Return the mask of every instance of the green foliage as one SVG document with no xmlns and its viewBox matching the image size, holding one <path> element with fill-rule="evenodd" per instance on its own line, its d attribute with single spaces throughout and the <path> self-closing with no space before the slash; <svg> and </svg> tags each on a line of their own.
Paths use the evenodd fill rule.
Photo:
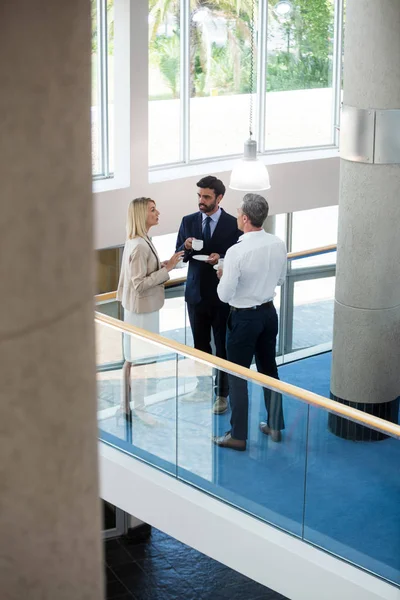
<svg viewBox="0 0 400 600">
<path fill-rule="evenodd" d="M 268 0 L 269 39 L 272 31 L 283 43 L 283 48 L 271 45 L 268 56 L 267 91 L 279 91 L 328 87 L 331 83 L 333 24 L 333 0 L 291 0 L 292 10 L 286 17 L 279 16 L 274 9 L 279 0 Z M 216 17 L 222 16 L 226 19 L 227 39 L 225 46 L 218 46 L 214 43 L 207 47 L 204 38 L 200 23 L 192 21 L 190 33 L 191 59 L 191 96 L 201 96 L 216 92 L 220 94 L 250 93 L 250 64 L 251 0 L 189 0 L 192 15 L 201 8 L 211 10 Z M 158 30 L 169 14 L 175 14 L 179 23 L 180 0 L 150 0 L 150 13 L 152 20 L 150 35 L 150 61 L 157 66 L 174 99 L 179 95 L 179 26 L 172 36 L 159 35 Z M 254 85 L 257 77 L 254 72 Z M 255 66 L 258 60 L 254 57 Z"/>
<path fill-rule="evenodd" d="M 332 42 L 333 36 L 333 3 L 329 0 L 292 0 L 292 10 L 288 18 L 280 18 L 274 11 L 275 6 L 279 0 L 270 0 L 269 7 L 269 23 L 274 23 L 280 27 L 281 33 L 287 37 L 287 50 L 268 56 L 267 91 L 277 91 L 328 87 L 330 83 Z"/>
<path fill-rule="evenodd" d="M 173 98 L 178 98 L 179 80 L 180 50 L 180 40 L 178 32 L 174 32 L 173 36 L 158 35 L 151 46 L 152 54 L 152 59 L 157 61 L 161 73 L 167 85 L 171 92 Z"/>
<path fill-rule="evenodd" d="M 291 54 L 281 53 L 270 60 L 268 64 L 267 81 L 267 91 L 286 91 L 304 89 L 310 89 L 328 87 L 329 83 L 329 72 L 330 66 L 328 61 L 319 59 L 313 56 L 303 56 L 300 61 L 295 59 Z"/>
</svg>

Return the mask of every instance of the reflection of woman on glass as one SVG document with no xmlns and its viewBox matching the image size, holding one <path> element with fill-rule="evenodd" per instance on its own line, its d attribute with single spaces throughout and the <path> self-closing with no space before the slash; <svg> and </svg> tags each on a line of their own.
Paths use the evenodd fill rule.
<svg viewBox="0 0 400 600">
<path fill-rule="evenodd" d="M 127 238 L 124 249 L 120 276 L 117 294 L 117 299 L 121 301 L 124 311 L 124 321 L 135 326 L 155 333 L 159 333 L 159 312 L 165 301 L 164 283 L 169 279 L 169 273 L 181 259 L 183 252 L 176 253 L 167 261 L 161 263 L 154 245 L 148 236 L 148 232 L 151 227 L 158 224 L 160 214 L 153 199 L 141 197 L 133 200 L 129 205 L 127 221 Z M 127 420 L 131 421 L 132 413 L 130 408 L 131 386 L 130 376 L 132 361 L 143 356 L 143 346 L 145 342 L 124 333 L 124 355 L 125 361 L 123 369 L 124 384 L 123 405 L 121 411 Z M 145 423 L 151 425 L 155 421 L 143 411 L 135 414 Z M 144 396 L 136 402 L 134 398 L 134 408 L 144 407 Z"/>
</svg>

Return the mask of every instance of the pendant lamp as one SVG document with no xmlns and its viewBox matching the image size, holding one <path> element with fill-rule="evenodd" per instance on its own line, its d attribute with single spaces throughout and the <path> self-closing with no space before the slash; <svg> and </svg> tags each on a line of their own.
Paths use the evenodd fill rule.
<svg viewBox="0 0 400 600">
<path fill-rule="evenodd" d="M 254 24 L 255 0 L 252 0 L 252 11 L 250 29 L 251 36 L 250 41 L 250 79 L 249 83 L 250 93 L 249 134 L 249 138 L 244 145 L 244 156 L 232 170 L 229 187 L 232 189 L 247 192 L 256 192 L 270 189 L 269 175 L 266 167 L 257 157 L 257 142 L 252 139 L 253 95 L 254 63 Z"/>
</svg>

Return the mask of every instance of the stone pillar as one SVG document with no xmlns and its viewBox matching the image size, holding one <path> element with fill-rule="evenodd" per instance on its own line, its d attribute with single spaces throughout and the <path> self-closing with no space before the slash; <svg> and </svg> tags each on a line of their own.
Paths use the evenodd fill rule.
<svg viewBox="0 0 400 600">
<path fill-rule="evenodd" d="M 400 160 L 393 134 L 396 128 L 382 128 L 382 120 L 396 116 L 387 109 L 400 109 L 400 0 L 348 0 L 346 12 L 343 113 L 341 135 L 341 161 L 338 250 L 331 388 L 332 396 L 337 400 L 397 423 L 400 388 L 400 237 L 398 232 L 400 220 Z M 329 428 L 338 435 L 354 439 L 379 439 L 376 433 L 330 415 Z M 397 148 L 400 152 L 400 126 L 397 130 Z"/>
<path fill-rule="evenodd" d="M 270 215 L 270 217 L 269 215 L 264 223 L 263 228 L 267 233 L 269 233 L 274 234 L 275 236 L 276 226 L 276 216 L 274 215 Z"/>
<path fill-rule="evenodd" d="M 0 184 L 1 188 L 0 243 L 0 457 L 0 584 L 2 600 L 99 600 L 103 591 L 100 503 L 98 497 L 97 434 L 94 354 L 90 113 L 91 81 L 91 38 L 90 3 L 84 0 L 14 0 L 2 3 L 0 46 Z"/>
</svg>

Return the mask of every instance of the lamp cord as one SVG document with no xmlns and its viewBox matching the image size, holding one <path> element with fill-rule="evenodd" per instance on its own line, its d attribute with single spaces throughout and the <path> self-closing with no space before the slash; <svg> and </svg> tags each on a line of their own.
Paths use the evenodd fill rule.
<svg viewBox="0 0 400 600">
<path fill-rule="evenodd" d="M 251 22 L 250 25 L 250 48 L 251 52 L 250 57 L 250 103 L 249 126 L 249 135 L 251 140 L 253 133 L 252 129 L 253 113 L 253 90 L 254 68 L 254 36 L 255 4 L 255 0 L 252 0 Z"/>
</svg>

